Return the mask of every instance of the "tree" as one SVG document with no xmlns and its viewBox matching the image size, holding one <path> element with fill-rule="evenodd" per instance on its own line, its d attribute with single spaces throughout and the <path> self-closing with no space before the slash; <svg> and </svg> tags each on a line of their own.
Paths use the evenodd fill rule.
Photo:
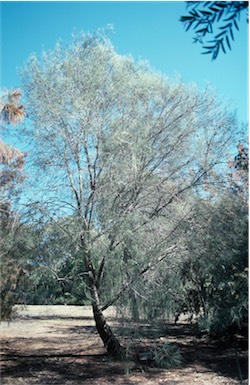
<svg viewBox="0 0 250 385">
<path fill-rule="evenodd" d="M 226 47 L 231 51 L 231 44 L 234 39 L 234 31 L 240 29 L 238 24 L 241 14 L 248 11 L 248 1 L 217 1 L 213 2 L 187 1 L 187 7 L 189 10 L 189 15 L 181 16 L 180 20 L 183 24 L 187 32 L 191 27 L 195 32 L 194 43 L 199 43 L 206 50 L 203 54 L 212 54 L 212 60 L 215 60 L 221 50 L 226 54 Z"/>
<path fill-rule="evenodd" d="M 75 243 L 71 242 L 66 233 L 59 227 L 63 225 L 65 229 L 71 223 L 70 218 L 62 218 L 59 223 L 49 223 L 34 230 L 30 226 L 24 225 L 23 230 L 26 234 L 26 238 L 33 246 L 27 247 L 25 254 L 27 263 L 29 266 L 29 273 L 22 277 L 18 285 L 17 290 L 20 295 L 18 299 L 24 303 L 33 305 L 54 304 L 67 304 L 76 305 L 89 303 L 85 293 L 87 291 L 85 283 L 82 276 L 83 266 L 83 260 L 76 257 Z"/>
<path fill-rule="evenodd" d="M 186 303 L 196 303 L 198 307 L 188 306 L 189 312 L 194 313 L 200 317 L 199 322 L 201 329 L 217 336 L 230 335 L 240 332 L 247 333 L 248 306 L 248 208 L 246 203 L 241 199 L 235 198 L 235 194 L 228 190 L 214 201 L 202 202 L 197 207 L 196 211 L 197 219 L 192 232 L 187 230 L 188 240 L 186 245 L 190 255 L 183 264 L 181 269 L 183 286 L 186 290 Z"/>
<path fill-rule="evenodd" d="M 183 243 L 182 256 L 176 264 L 172 264 L 170 274 L 166 267 L 161 271 L 157 271 L 156 279 L 149 283 L 150 300 L 149 309 L 156 307 L 160 313 L 167 310 L 171 315 L 176 314 L 176 321 L 181 312 L 196 317 L 200 330 L 214 336 L 232 336 L 238 333 L 246 334 L 248 322 L 248 199 L 247 188 L 248 160 L 246 147 L 241 143 L 238 147 L 238 154 L 225 174 L 225 178 L 221 181 L 219 189 L 214 184 L 205 189 L 206 194 L 190 197 L 195 203 L 190 205 L 191 210 L 179 226 L 179 237 Z"/>
<path fill-rule="evenodd" d="M 12 147 L 0 140 L 0 207 L 1 213 L 8 214 L 8 208 L 10 205 L 10 198 L 9 194 L 13 192 L 14 186 L 19 185 L 17 184 L 23 180 L 23 173 L 24 157 L 27 155 L 22 153 L 17 149 Z M 0 126 L 3 131 L 7 124 L 15 125 L 21 122 L 24 117 L 24 107 L 20 104 L 21 92 L 17 89 L 12 91 L 4 91 L 0 99 L 0 122 L 4 125 Z"/>
<path fill-rule="evenodd" d="M 32 55 L 23 70 L 23 87 L 27 100 L 26 104 L 28 113 L 32 121 L 28 135 L 33 138 L 36 156 L 34 160 L 37 172 L 36 181 L 35 202 L 30 202 L 29 207 L 58 224 L 75 244 L 76 253 L 75 257 L 83 261 L 83 275 L 89 294 L 97 330 L 108 352 L 113 355 L 123 356 L 124 350 L 105 319 L 104 310 L 117 301 L 129 287 L 163 261 L 178 257 L 179 240 L 174 236 L 182 215 L 176 221 L 172 219 L 177 201 L 183 199 L 194 189 L 199 189 L 214 168 L 219 170 L 223 157 L 227 152 L 235 126 L 235 117 L 220 106 L 211 90 L 200 91 L 195 85 L 186 85 L 177 80 L 172 82 L 162 75 L 154 72 L 146 62 L 135 63 L 133 59 L 117 54 L 104 33 L 98 32 L 92 35 L 81 35 L 75 38 L 71 46 L 67 47 L 58 44 L 53 51 L 43 53 L 40 59 Z M 116 269 L 115 291 L 112 286 L 105 290 L 103 285 L 107 283 L 106 274 L 115 259 Z M 72 225 L 66 228 L 58 219 L 68 216 Z"/>
<path fill-rule="evenodd" d="M 18 186 L 23 181 L 24 175 L 23 171 L 24 159 L 26 155 L 22 153 L 17 149 L 10 146 L 0 139 L 0 245 L 1 283 L 1 318 L 10 318 L 15 295 L 16 286 L 22 272 L 22 261 L 14 259 L 12 253 L 16 237 L 16 234 L 20 224 L 18 216 L 13 210 L 12 205 L 15 198 L 18 194 Z M 21 122 L 24 117 L 24 107 L 20 104 L 21 92 L 17 90 L 3 92 L 0 99 L 0 114 L 1 128 L 5 129 L 7 124 L 15 125 Z"/>
</svg>

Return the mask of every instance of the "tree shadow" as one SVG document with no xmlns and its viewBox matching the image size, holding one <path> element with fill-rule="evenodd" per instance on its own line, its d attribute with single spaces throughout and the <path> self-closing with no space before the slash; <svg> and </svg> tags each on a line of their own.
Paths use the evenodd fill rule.
<svg viewBox="0 0 250 385">
<path fill-rule="evenodd" d="M 137 349 L 141 352 L 141 349 L 148 350 L 155 344 L 161 344 L 163 338 L 163 342 L 170 343 L 178 348 L 183 358 L 182 368 L 186 368 L 192 366 L 204 367 L 205 371 L 212 371 L 223 376 L 234 379 L 239 379 L 239 366 L 243 380 L 248 378 L 248 357 L 246 349 L 246 345 L 239 343 L 237 346 L 237 359 L 234 343 L 229 340 L 211 340 L 202 338 L 195 324 L 185 323 L 178 323 L 178 324 L 162 322 L 151 325 L 146 321 L 141 321 L 135 322 L 128 319 L 127 322 L 116 318 L 112 320 L 112 328 L 115 334 L 122 339 L 125 343 L 133 345 L 133 349 Z M 82 333 L 97 334 L 96 330 L 94 326 L 77 326 L 64 329 L 65 333 L 76 334 Z"/>
<path fill-rule="evenodd" d="M 185 323 L 176 325 L 172 323 L 167 323 L 163 321 L 157 321 L 150 323 L 147 321 L 134 321 L 130 319 L 126 320 L 122 319 L 122 320 L 116 318 L 114 323 L 114 318 L 112 321 L 112 329 L 116 334 L 125 338 L 134 338 L 139 339 L 144 338 L 150 340 L 154 340 L 162 337 L 166 337 L 174 339 L 185 339 L 189 338 L 191 339 L 200 337 L 195 324 L 187 324 Z"/>
<path fill-rule="evenodd" d="M 142 336 L 148 340 L 148 348 L 149 350 L 152 343 L 152 339 L 157 338 L 164 339 L 165 342 L 175 346 L 179 349 L 183 359 L 182 366 L 183 368 L 197 365 L 200 367 L 204 367 L 205 370 L 212 371 L 223 376 L 234 379 L 239 379 L 242 375 L 242 379 L 248 379 L 248 360 L 247 341 L 243 339 L 239 336 L 233 340 L 231 339 L 213 339 L 205 338 L 199 333 L 195 324 L 180 323 L 176 325 L 172 323 L 165 323 L 164 326 L 160 324 L 158 330 L 155 326 L 152 335 L 150 325 L 146 329 L 144 326 Z M 129 329 L 127 329 L 128 333 L 127 336 L 129 336 Z"/>
<path fill-rule="evenodd" d="M 43 383 L 61 385 L 69 381 L 86 384 L 98 380 L 104 379 L 111 383 L 117 376 L 124 375 L 124 363 L 113 360 L 105 353 L 105 348 L 100 345 L 96 346 L 97 338 L 96 327 L 89 324 L 77 326 L 71 325 L 60 327 L 56 324 L 50 326 L 52 330 L 48 332 L 48 338 L 32 338 L 35 347 L 37 341 L 45 347 L 41 349 L 30 350 L 32 355 L 24 354 L 23 350 L 7 349 L 3 353 L 2 377 L 10 378 L 21 377 L 28 379 L 32 377 L 43 376 Z M 234 346 L 230 340 L 204 340 L 197 331 L 195 325 L 184 323 L 175 324 L 162 322 L 151 325 L 147 322 L 136 322 L 132 321 L 126 322 L 112 318 L 112 327 L 115 333 L 121 340 L 128 344 L 132 343 L 139 348 L 149 349 L 154 344 L 169 343 L 179 348 L 183 360 L 181 368 L 187 368 L 199 366 L 199 370 L 211 371 L 232 379 L 239 379 L 239 366 L 244 380 L 248 378 L 248 359 L 245 344 L 237 343 L 237 360 Z M 59 353 L 55 350 L 58 343 L 58 337 L 52 339 L 49 334 L 58 332 L 69 337 L 71 342 L 76 341 L 76 348 L 72 350 L 73 343 L 63 354 L 61 346 Z M 79 344 L 79 338 L 82 333 L 83 339 L 92 338 L 88 346 L 83 346 L 82 354 L 78 354 Z M 56 317 L 50 316 L 44 319 L 64 319 L 89 321 L 92 317 Z M 25 346 L 26 338 L 17 339 Z M 132 371 L 142 370 L 135 366 Z M 65 348 L 67 349 L 67 342 Z"/>
<path fill-rule="evenodd" d="M 226 338 L 220 339 L 204 338 L 198 331 L 195 324 L 190 324 L 182 323 L 175 325 L 168 322 L 165 326 L 165 332 L 167 337 L 175 337 L 174 344 L 180 348 L 186 366 L 196 363 L 206 368 L 226 377 L 230 377 L 234 379 L 239 379 L 240 376 L 239 369 L 243 379 L 248 379 L 248 355 L 247 348 L 248 344 L 246 340 L 236 335 L 234 339 Z"/>
<path fill-rule="evenodd" d="M 111 365 L 103 365 L 108 358 L 106 354 L 81 355 L 75 354 L 27 355 L 9 351 L 4 357 L 5 365 L 2 365 L 2 370 L 1 372 L 2 378 L 20 378 L 28 380 L 42 376 L 43 382 L 47 384 L 56 384 L 61 385 L 69 381 L 76 381 L 84 383 L 89 380 L 90 382 L 97 379 L 108 377 L 111 375 L 120 375 L 124 373 L 120 367 L 114 363 Z"/>
<path fill-rule="evenodd" d="M 240 379 L 239 367 L 243 379 L 248 379 L 248 357 L 247 352 L 237 348 L 237 354 L 235 348 L 229 345 L 228 347 L 223 349 L 219 345 L 215 346 L 208 343 L 202 343 L 197 342 L 189 345 L 184 346 L 183 344 L 177 343 L 175 344 L 181 349 L 185 364 L 187 366 L 194 364 L 198 364 L 223 376 L 228 377 L 235 379 Z"/>
<path fill-rule="evenodd" d="M 83 326 L 78 326 L 68 327 L 67 329 L 67 333 L 72 334 L 95 334 L 97 335 L 98 333 L 95 326 L 87 325 Z"/>
<path fill-rule="evenodd" d="M 41 315 L 37 316 L 33 315 L 18 315 L 18 317 L 13 317 L 13 320 L 37 320 L 54 320 L 75 321 L 73 320 L 80 321 L 88 321 L 93 320 L 93 317 L 89 316 L 77 316 L 59 315 Z"/>
</svg>

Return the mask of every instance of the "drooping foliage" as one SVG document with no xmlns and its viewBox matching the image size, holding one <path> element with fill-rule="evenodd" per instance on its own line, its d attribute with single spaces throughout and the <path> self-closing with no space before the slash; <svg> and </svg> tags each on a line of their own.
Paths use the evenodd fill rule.
<svg viewBox="0 0 250 385">
<path fill-rule="evenodd" d="M 208 333 L 213 336 L 231 336 L 237 333 L 247 335 L 248 315 L 248 180 L 247 166 L 248 160 L 246 147 L 241 144 L 238 148 L 238 154 L 225 173 L 226 178 L 219 186 L 213 185 L 201 196 L 193 195 L 191 209 L 183 220 L 179 230 L 178 236 L 182 243 L 182 249 L 180 249 L 180 258 L 169 264 L 165 263 L 155 273 L 155 277 L 149 276 L 139 292 L 140 306 L 145 309 L 147 317 L 164 316 L 173 316 L 177 322 L 181 314 L 192 320 L 196 319 L 200 331 Z M 244 147 L 244 162 L 238 162 L 242 157 Z"/>
<path fill-rule="evenodd" d="M 234 117 L 216 98 L 211 89 L 199 90 L 197 86 L 184 84 L 179 80 L 171 80 L 153 71 L 146 62 L 137 63 L 132 59 L 118 54 L 105 34 L 98 32 L 93 35 L 77 35 L 70 46 L 59 44 L 51 51 L 43 53 L 41 57 L 32 55 L 23 70 L 23 86 L 27 101 L 27 111 L 32 122 L 28 133 L 35 146 L 33 171 L 38 173 L 32 178 L 38 182 L 34 185 L 34 200 L 29 202 L 29 206 L 36 214 L 31 218 L 47 218 L 63 231 L 69 243 L 75 246 L 68 260 L 81 261 L 81 274 L 92 306 L 97 329 L 109 353 L 119 355 L 124 352 L 105 319 L 102 311 L 116 302 L 130 289 L 137 296 L 137 283 L 144 281 L 162 264 L 180 260 L 185 244 L 179 236 L 185 218 L 192 208 L 192 194 L 204 194 L 204 186 L 216 183 L 215 174 L 223 177 L 224 167 L 237 125 Z M 62 218 L 70 218 L 71 226 L 63 222 Z"/>
<path fill-rule="evenodd" d="M 248 20 L 248 1 L 243 1 L 187 1 L 188 15 L 181 16 L 180 20 L 184 25 L 186 31 L 192 28 L 195 32 L 194 43 L 198 43 L 201 44 L 204 50 L 203 54 L 212 54 L 212 60 L 215 60 L 220 52 L 226 53 L 227 49 L 231 50 L 231 45 L 235 38 L 235 31 L 239 31 L 239 21 L 242 13 L 247 13 L 247 22 Z"/>
<path fill-rule="evenodd" d="M 26 260 L 30 269 L 29 274 L 26 274 L 19 283 L 18 290 L 19 296 L 19 300 L 26 304 L 42 305 L 47 304 L 64 304 L 79 305 L 88 304 L 89 300 L 86 295 L 87 290 L 83 277 L 83 263 L 74 245 L 60 228 L 61 224 L 71 227 L 71 217 L 62 219 L 59 223 L 46 223 L 40 226 L 36 231 L 26 228 L 28 234 L 33 243 L 32 253 L 26 253 Z"/>
</svg>

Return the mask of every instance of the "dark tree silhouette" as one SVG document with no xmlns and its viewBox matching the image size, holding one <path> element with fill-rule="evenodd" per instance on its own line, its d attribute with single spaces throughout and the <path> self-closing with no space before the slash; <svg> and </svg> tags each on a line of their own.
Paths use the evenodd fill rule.
<svg viewBox="0 0 250 385">
<path fill-rule="evenodd" d="M 237 157 L 236 155 L 234 159 L 235 165 L 235 169 L 240 170 L 248 171 L 248 153 L 243 144 L 239 144 L 238 147 L 238 152 Z"/>
<path fill-rule="evenodd" d="M 238 24 L 240 17 L 243 12 L 247 12 L 247 22 L 248 20 L 248 1 L 217 1 L 213 2 L 187 1 L 188 15 L 181 16 L 180 20 L 184 25 L 186 32 L 192 27 L 195 32 L 194 43 L 200 43 L 205 50 L 202 54 L 212 54 L 212 60 L 215 60 L 222 50 L 225 54 L 227 49 L 231 50 L 231 44 L 234 39 L 234 34 L 235 30 L 239 30 L 239 26 Z"/>
</svg>

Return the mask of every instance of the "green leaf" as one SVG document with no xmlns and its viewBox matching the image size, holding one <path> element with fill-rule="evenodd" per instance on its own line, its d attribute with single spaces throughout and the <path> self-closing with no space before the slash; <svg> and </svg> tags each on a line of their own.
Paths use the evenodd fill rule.
<svg viewBox="0 0 250 385">
<path fill-rule="evenodd" d="M 227 31 L 225 30 L 215 36 L 215 40 L 216 39 L 227 33 Z"/>
<path fill-rule="evenodd" d="M 232 28 L 230 28 L 230 34 L 233 41 L 234 41 L 234 38 Z"/>
<path fill-rule="evenodd" d="M 215 60 L 217 58 L 219 51 L 219 49 L 220 45 L 218 44 L 215 48 L 213 53 L 212 60 Z"/>
<path fill-rule="evenodd" d="M 224 29 L 231 28 L 232 27 L 232 23 L 229 23 L 219 28 L 220 29 Z"/>
<path fill-rule="evenodd" d="M 219 22 L 223 14 L 223 10 L 219 12 L 218 15 L 217 22 Z"/>
<path fill-rule="evenodd" d="M 203 46 L 204 49 L 206 49 L 210 50 L 214 48 L 214 46 Z"/>
<path fill-rule="evenodd" d="M 180 21 L 183 22 L 194 20 L 195 19 L 191 16 L 181 16 Z"/>
<path fill-rule="evenodd" d="M 235 12 L 234 14 L 229 17 L 223 20 L 226 21 L 233 20 L 236 16 Z"/>
<path fill-rule="evenodd" d="M 208 32 L 207 28 L 203 28 L 195 32 L 198 33 L 202 33 L 203 35 L 203 36 Z"/>
<path fill-rule="evenodd" d="M 208 32 L 211 33 L 213 33 L 213 21 L 212 19 L 209 23 L 207 29 L 208 27 Z"/>
<path fill-rule="evenodd" d="M 216 9 L 216 4 L 214 4 L 210 6 L 209 9 L 214 12 L 217 12 L 221 9 L 217 8 Z"/>
<path fill-rule="evenodd" d="M 198 16 L 200 19 L 200 15 L 194 10 L 190 12 L 191 15 L 197 18 Z"/>
<path fill-rule="evenodd" d="M 197 21 L 196 19 L 197 23 L 194 28 L 195 29 L 201 24 L 202 24 L 201 20 L 199 20 Z"/>
<path fill-rule="evenodd" d="M 212 15 L 212 12 L 206 11 L 201 11 L 203 10 L 199 11 L 204 15 L 210 15 L 208 16 Z"/>
<path fill-rule="evenodd" d="M 227 5 L 226 2 L 221 3 L 223 2 L 216 2 L 216 6 L 222 8 L 228 7 L 228 3 Z"/>
<path fill-rule="evenodd" d="M 234 24 L 236 29 L 239 31 L 239 28 L 237 23 L 235 19 L 234 22 Z"/>
<path fill-rule="evenodd" d="M 229 48 L 231 51 L 231 47 L 230 42 L 228 36 L 226 36 L 226 41 Z"/>
<path fill-rule="evenodd" d="M 226 51 L 223 43 L 223 39 L 222 41 L 221 39 L 220 44 L 224 53 L 226 54 Z"/>
<path fill-rule="evenodd" d="M 193 23 L 194 20 L 192 20 L 188 25 L 186 28 L 186 31 L 188 31 L 191 27 Z"/>
<path fill-rule="evenodd" d="M 200 42 L 198 43 L 203 44 L 202 36 L 198 35 L 194 38 L 193 39 L 193 43 L 195 43 Z"/>
</svg>

